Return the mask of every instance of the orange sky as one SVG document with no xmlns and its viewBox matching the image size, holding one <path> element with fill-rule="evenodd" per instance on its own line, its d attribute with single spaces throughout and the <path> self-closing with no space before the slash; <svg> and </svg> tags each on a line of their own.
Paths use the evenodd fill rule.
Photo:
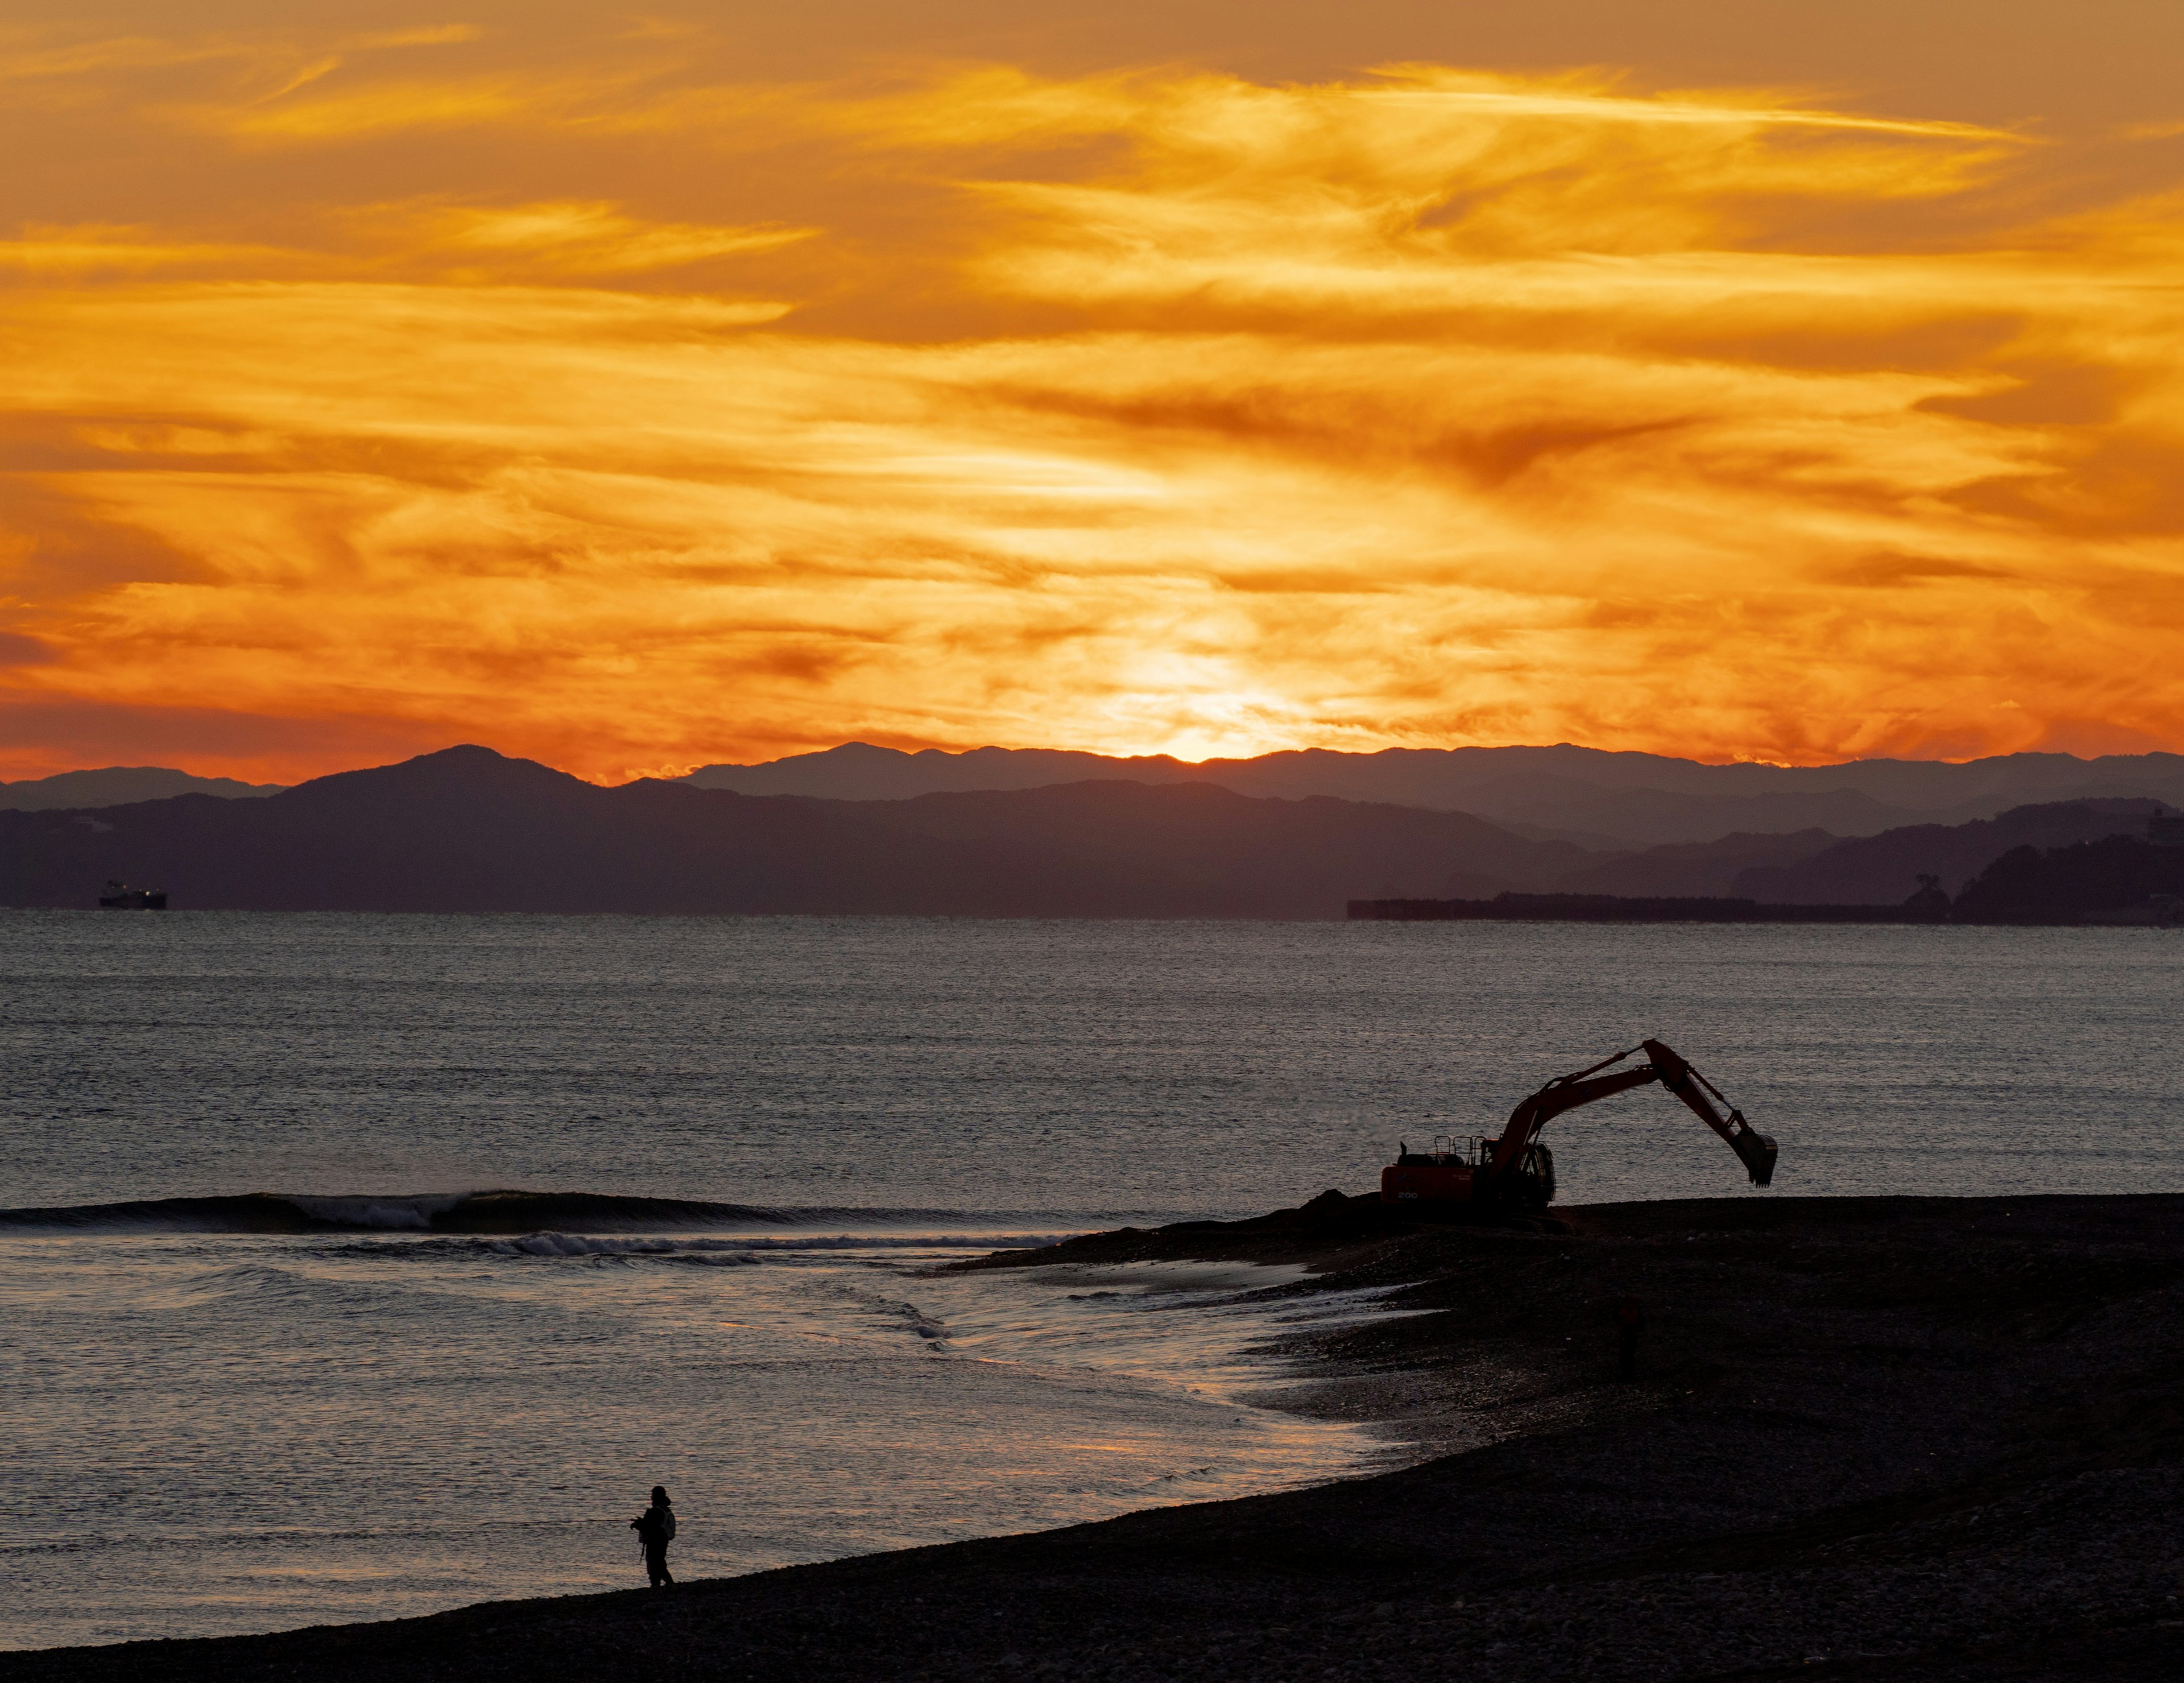
<svg viewBox="0 0 2184 1683">
<path fill-rule="evenodd" d="M 0 30 L 0 776 L 131 762 L 282 780 L 472 739 L 604 779 L 864 739 L 1184 754 L 1568 740 L 1725 760 L 2184 746 L 2184 8 L 2167 3 L 1781 5 L 1772 0 L 1546 0 L 1530 6 L 1123 3 L 1076 15 L 990 3 L 676 7 L 326 5 L 122 6 L 57 28 L 9 0 Z"/>
</svg>

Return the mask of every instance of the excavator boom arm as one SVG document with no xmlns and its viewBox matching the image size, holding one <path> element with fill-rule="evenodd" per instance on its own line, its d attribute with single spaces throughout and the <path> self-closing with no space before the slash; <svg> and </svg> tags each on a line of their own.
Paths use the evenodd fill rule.
<svg viewBox="0 0 2184 1683">
<path fill-rule="evenodd" d="M 1733 1131 L 1725 1114 L 1716 1108 L 1710 1096 L 1712 1084 L 1705 1084 L 1696 1070 L 1664 1043 L 1648 1039 L 1642 1045 L 1663 1085 L 1725 1140 L 1733 1140 Z"/>
<path fill-rule="evenodd" d="M 1774 1140 L 1752 1130 L 1740 1112 L 1730 1106 L 1716 1088 L 1664 1042 L 1646 1039 L 1641 1046 L 1548 1083 L 1517 1106 L 1504 1129 L 1486 1173 L 1493 1182 L 1514 1168 L 1548 1122 L 1566 1112 L 1658 1080 L 1720 1135 L 1744 1163 L 1754 1184 L 1769 1184 L 1778 1152 Z M 1641 1050 L 1649 1062 L 1608 1074 L 1598 1073 Z"/>
<path fill-rule="evenodd" d="M 1743 1162 L 1754 1184 L 1769 1185 L 1778 1154 L 1774 1140 L 1752 1130 L 1740 1111 L 1730 1106 L 1719 1091 L 1674 1050 L 1658 1040 L 1646 1039 L 1641 1045 L 1663 1084 L 1718 1133 Z"/>
<path fill-rule="evenodd" d="M 1588 1072 L 1558 1078 L 1523 1101 L 1514 1110 L 1504 1129 L 1494 1157 L 1492 1173 L 1497 1176 L 1518 1161 L 1548 1122 L 1567 1112 L 1647 1084 L 1657 1078 L 1654 1069 L 1641 1064 L 1609 1075 L 1594 1075 Z"/>
</svg>

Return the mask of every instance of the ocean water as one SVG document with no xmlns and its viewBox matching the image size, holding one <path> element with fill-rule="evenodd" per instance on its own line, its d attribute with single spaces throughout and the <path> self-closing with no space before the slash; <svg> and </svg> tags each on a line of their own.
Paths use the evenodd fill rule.
<svg viewBox="0 0 2184 1683">
<path fill-rule="evenodd" d="M 1259 1347 L 1297 1318 L 1379 1313 L 1369 1297 L 1297 1301 L 1285 1270 L 1176 1267 L 934 1275 L 934 1261 L 1106 1225 L 1258 1213 L 1331 1187 L 1368 1190 L 1399 1139 L 1487 1131 L 1539 1082 L 1655 1035 L 1678 1047 L 1782 1145 L 1775 1194 L 2184 1190 L 2177 1040 L 2184 939 L 2167 931 L 378 917 L 0 913 L 0 1647 L 289 1627 L 642 1581 L 629 1520 L 655 1481 L 676 1492 L 678 1571 L 696 1576 L 1051 1524 L 1340 1475 L 1386 1450 L 1354 1429 L 1282 1413 L 1286 1372 Z M 1565 1200 L 1769 1195 L 1680 1105 L 1649 1089 L 1562 1118 L 1552 1129 Z"/>
</svg>

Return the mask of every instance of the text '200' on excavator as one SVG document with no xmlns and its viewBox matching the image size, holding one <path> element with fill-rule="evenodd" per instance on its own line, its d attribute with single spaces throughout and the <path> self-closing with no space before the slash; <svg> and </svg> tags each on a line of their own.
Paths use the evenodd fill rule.
<svg viewBox="0 0 2184 1683">
<path fill-rule="evenodd" d="M 1552 1200 L 1555 1186 L 1552 1155 L 1538 1138 L 1547 1122 L 1568 1111 L 1658 1080 L 1721 1135 L 1745 1165 L 1753 1185 L 1769 1184 L 1779 1151 L 1773 1138 L 1757 1133 L 1713 1085 L 1672 1049 L 1658 1040 L 1650 1039 L 1585 1069 L 1553 1078 L 1517 1106 L 1499 1138 L 1474 1137 L 1468 1145 L 1413 1153 L 1406 1149 L 1382 1173 L 1383 1202 L 1435 1207 L 1544 1209 Z M 1608 1074 L 1602 1073 L 1641 1051 L 1648 1061 Z"/>
</svg>

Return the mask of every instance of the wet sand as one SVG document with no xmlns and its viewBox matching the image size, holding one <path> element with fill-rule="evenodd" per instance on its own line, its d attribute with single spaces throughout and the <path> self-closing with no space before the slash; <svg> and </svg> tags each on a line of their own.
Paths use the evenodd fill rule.
<svg viewBox="0 0 2184 1683">
<path fill-rule="evenodd" d="M 531 1680 L 574 1675 L 699 1678 L 1407 1680 L 1462 1672 L 1493 1679 L 2132 1680 L 2173 1675 L 2184 1648 L 2184 1197 L 1807 1200 L 1752 1197 L 1573 1208 L 1518 1229 L 1404 1225 L 1372 1201 L 1331 1199 L 1261 1221 L 1104 1234 L 967 1266 L 1023 1267 L 1157 1258 L 1303 1262 L 1314 1271 L 1287 1294 L 1384 1285 L 1407 1315 L 1299 1339 L 1291 1351 L 1326 1375 L 1285 1405 L 1360 1422 L 1425 1446 L 1431 1458 L 1394 1472 L 1271 1496 L 1150 1511 L 1100 1524 L 621 1594 L 487 1604 L 431 1618 L 281 1634 L 0 1656 L 0 1677 L 74 1682 L 124 1677 Z M 1644 1305 L 1647 1328 L 1635 1382 L 1618 1378 L 1613 1301 L 1628 1293 Z"/>
</svg>

